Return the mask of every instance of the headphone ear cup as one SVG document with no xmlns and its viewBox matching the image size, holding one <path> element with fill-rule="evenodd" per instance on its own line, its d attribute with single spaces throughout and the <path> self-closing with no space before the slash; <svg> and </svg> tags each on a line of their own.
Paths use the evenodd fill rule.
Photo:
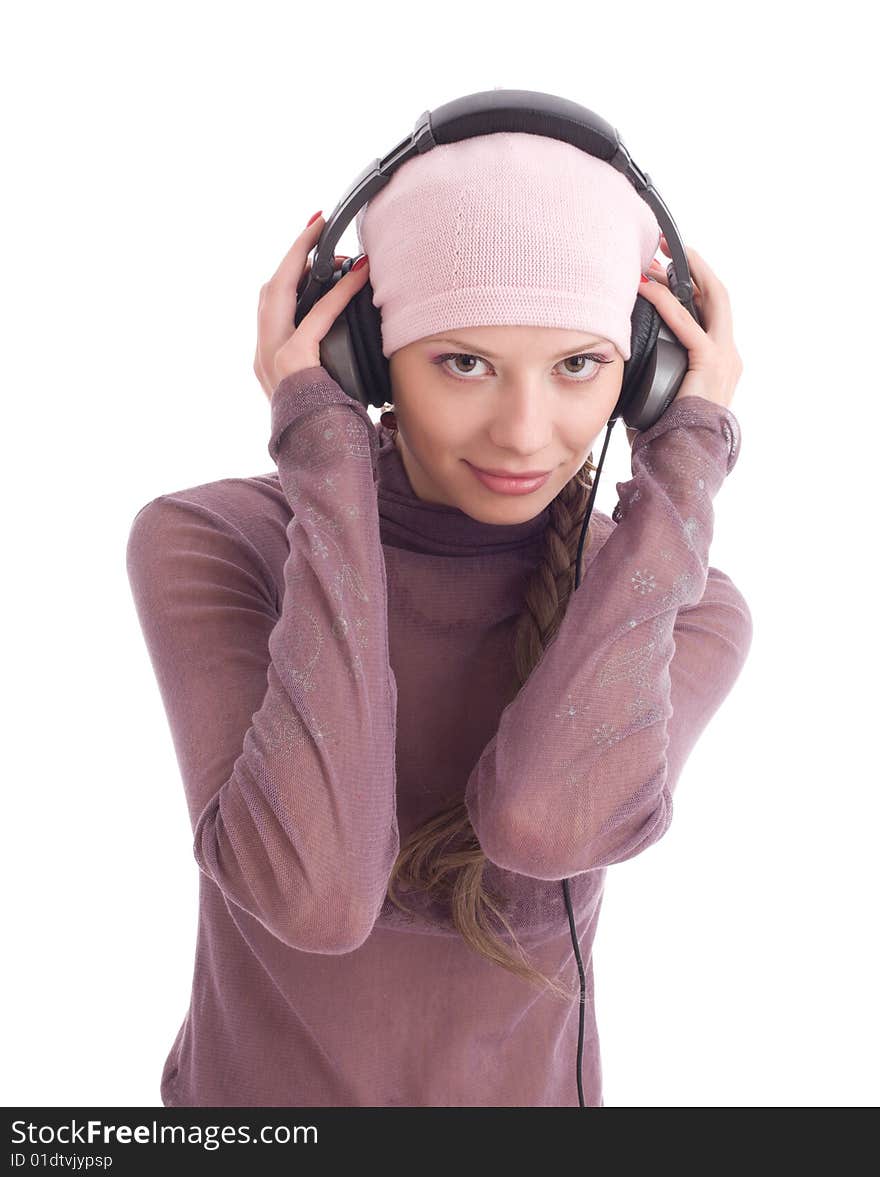
<svg viewBox="0 0 880 1177">
<path fill-rule="evenodd" d="M 612 416 L 625 416 L 630 401 L 641 380 L 642 375 L 652 360 L 652 353 L 658 339 L 661 325 L 661 317 L 652 303 L 637 295 L 631 315 L 631 356 L 624 364 L 624 372 L 620 396 Z"/>
<path fill-rule="evenodd" d="M 365 406 L 382 407 L 390 398 L 390 368 L 382 352 L 381 321 L 378 309 L 373 304 L 373 289 L 368 279 L 353 297 L 349 298 L 319 343 L 319 362 L 336 382 L 354 399 Z M 355 259 L 347 258 L 338 272 L 334 274 L 322 298 L 348 273 Z"/>
<path fill-rule="evenodd" d="M 380 311 L 373 303 L 373 288 L 368 278 L 363 286 L 347 303 L 344 312 L 356 364 L 370 404 L 379 408 L 392 400 L 389 363 L 382 351 L 381 318 Z"/>
</svg>

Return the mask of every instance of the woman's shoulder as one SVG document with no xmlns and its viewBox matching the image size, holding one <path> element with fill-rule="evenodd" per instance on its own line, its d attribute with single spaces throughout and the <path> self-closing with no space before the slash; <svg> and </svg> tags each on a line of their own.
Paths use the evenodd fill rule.
<svg viewBox="0 0 880 1177">
<path fill-rule="evenodd" d="M 293 512 L 281 487 L 277 471 L 264 474 L 229 477 L 163 492 L 147 502 L 136 512 L 129 531 L 129 552 L 144 546 L 154 547 L 167 534 L 174 543 L 180 530 L 195 519 L 212 534 L 218 532 L 231 541 L 231 548 L 241 560 L 250 560 L 269 568 L 274 579 L 281 576 L 284 563 L 289 553 L 286 531 Z"/>
<path fill-rule="evenodd" d="M 277 470 L 270 473 L 245 476 L 233 476 L 163 492 L 143 506 L 138 514 L 155 504 L 167 502 L 190 506 L 214 513 L 227 522 L 236 525 L 261 519 L 268 516 L 289 521 L 292 511 L 281 488 Z"/>
</svg>

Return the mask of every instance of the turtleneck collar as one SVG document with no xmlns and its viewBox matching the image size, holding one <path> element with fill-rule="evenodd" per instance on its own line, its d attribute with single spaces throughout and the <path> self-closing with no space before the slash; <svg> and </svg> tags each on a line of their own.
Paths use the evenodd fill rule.
<svg viewBox="0 0 880 1177">
<path fill-rule="evenodd" d="M 422 501 L 414 491 L 401 456 L 394 444 L 392 431 L 379 422 L 376 426 L 379 441 L 377 493 L 382 539 L 392 546 L 429 554 L 454 555 L 495 554 L 528 547 L 541 541 L 549 519 L 550 506 L 531 519 L 517 524 L 492 524 L 476 520 L 458 508 Z"/>
</svg>

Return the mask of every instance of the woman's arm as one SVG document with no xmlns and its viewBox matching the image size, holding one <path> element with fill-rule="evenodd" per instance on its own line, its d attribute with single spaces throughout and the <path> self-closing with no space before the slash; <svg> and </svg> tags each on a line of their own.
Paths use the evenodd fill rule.
<svg viewBox="0 0 880 1177">
<path fill-rule="evenodd" d="M 675 785 L 692 746 L 737 679 L 752 640 L 751 616 L 742 595 L 724 574 L 709 568 L 708 557 L 714 524 L 713 498 L 738 458 L 740 429 L 732 410 L 700 396 L 687 396 L 673 403 L 656 424 L 634 438 L 631 481 L 617 483 L 622 518 L 586 571 L 571 599 L 556 638 L 501 716 L 497 730 L 470 776 L 465 797 L 472 825 L 488 858 L 500 867 L 540 879 L 557 880 L 629 858 L 659 839 L 669 826 Z"/>
<path fill-rule="evenodd" d="M 395 745 L 397 690 L 388 650 L 386 582 L 375 489 L 377 437 L 367 411 L 343 391 L 320 366 L 284 377 L 272 396 L 270 452 L 291 510 L 280 611 L 264 566 L 249 540 L 233 524 L 182 494 L 161 495 L 141 509 L 132 524 L 127 549 L 127 567 L 137 611 L 169 721 L 193 823 L 195 861 L 228 899 L 292 948 L 321 953 L 347 953 L 365 941 L 382 906 L 399 843 L 396 810 Z"/>
</svg>

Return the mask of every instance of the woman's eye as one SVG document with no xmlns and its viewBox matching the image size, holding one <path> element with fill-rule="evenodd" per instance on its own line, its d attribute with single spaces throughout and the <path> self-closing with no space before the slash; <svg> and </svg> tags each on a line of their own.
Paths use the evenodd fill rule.
<svg viewBox="0 0 880 1177">
<path fill-rule="evenodd" d="M 487 363 L 476 356 L 466 353 L 449 353 L 439 357 L 436 362 L 445 366 L 447 361 L 456 361 L 460 360 L 471 361 L 478 363 Z M 465 368 L 465 373 L 473 372 L 473 367 Z M 454 373 L 458 375 L 463 374 L 460 368 Z"/>
<path fill-rule="evenodd" d="M 579 354 L 567 357 L 560 361 L 560 365 L 576 364 L 575 370 L 568 368 L 568 374 L 574 378 L 574 382 L 584 383 L 594 378 L 601 365 L 614 362 L 605 356 L 586 353 Z M 454 376 L 461 377 L 471 374 L 475 371 L 474 364 L 484 364 L 488 362 L 477 356 L 469 353 L 444 353 L 431 362 L 443 367 Z M 456 364 L 460 361 L 465 361 L 465 368 L 458 367 L 454 369 L 445 367 L 450 361 Z M 582 378 L 577 375 L 586 371 L 590 373 L 586 378 Z"/>
<path fill-rule="evenodd" d="M 568 364 L 573 361 L 589 361 L 594 367 L 589 370 L 591 371 L 595 368 L 597 361 L 594 357 L 585 354 L 582 354 L 569 357 L 560 362 L 564 364 Z M 580 366 L 571 374 L 575 374 L 586 370 L 584 366 Z"/>
</svg>

